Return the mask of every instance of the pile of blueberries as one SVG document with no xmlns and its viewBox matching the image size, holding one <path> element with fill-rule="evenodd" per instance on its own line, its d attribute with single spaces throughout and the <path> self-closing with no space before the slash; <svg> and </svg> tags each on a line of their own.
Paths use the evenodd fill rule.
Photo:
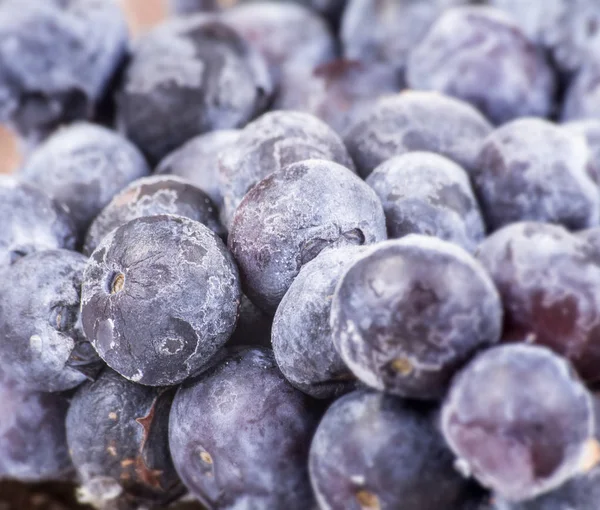
<svg viewBox="0 0 600 510">
<path fill-rule="evenodd" d="M 102 510 L 154 509 L 194 502 L 209 510 L 596 510 L 600 507 L 600 349 L 600 2 L 593 0 L 370 0 L 240 1 L 172 0 L 171 18 L 131 42 L 118 0 L 0 0 L 0 120 L 18 135 L 25 160 L 16 174 L 0 178 L 0 495 L 13 484 L 64 483 L 76 488 L 79 501 Z"/>
</svg>

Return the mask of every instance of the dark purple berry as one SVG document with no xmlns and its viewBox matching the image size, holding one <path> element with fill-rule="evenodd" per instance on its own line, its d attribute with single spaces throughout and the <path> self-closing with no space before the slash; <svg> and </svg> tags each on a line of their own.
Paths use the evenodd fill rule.
<svg viewBox="0 0 600 510">
<path fill-rule="evenodd" d="M 204 225 L 186 218 L 175 216 L 153 216 L 135 219 L 113 231 L 103 239 L 90 258 L 85 272 L 82 293 L 82 323 L 87 337 L 110 367 L 132 381 L 153 386 L 178 384 L 198 371 L 230 337 L 235 328 L 240 298 L 239 276 L 233 259 L 220 239 Z"/>
<path fill-rule="evenodd" d="M 455 379 L 442 411 L 442 430 L 449 445 L 457 456 L 457 466 L 466 473 L 471 474 L 481 483 L 506 499 L 517 501 L 529 499 L 554 489 L 584 469 L 589 449 L 594 449 L 594 424 L 591 395 L 577 378 L 566 361 L 543 347 L 526 345 L 512 345 L 493 348 L 476 357 Z"/>
<path fill-rule="evenodd" d="M 267 312 L 274 313 L 279 303 L 302 267 L 326 248 L 353 245 L 371 244 L 386 239 L 384 212 L 373 190 L 348 169 L 334 162 L 322 160 L 309 160 L 290 165 L 264 179 L 251 189 L 239 206 L 232 223 L 228 240 L 229 246 L 238 264 L 245 291 L 254 303 Z"/>
<path fill-rule="evenodd" d="M 400 240 L 390 241 L 373 246 L 345 272 L 336 288 L 331 309 L 331 322 L 334 344 L 344 361 L 359 379 L 374 388 L 404 397 L 420 399 L 436 399 L 443 396 L 455 372 L 479 350 L 490 346 L 500 339 L 502 320 L 502 310 L 499 296 L 491 280 L 479 263 L 460 247 L 433 237 L 412 234 Z"/>
</svg>

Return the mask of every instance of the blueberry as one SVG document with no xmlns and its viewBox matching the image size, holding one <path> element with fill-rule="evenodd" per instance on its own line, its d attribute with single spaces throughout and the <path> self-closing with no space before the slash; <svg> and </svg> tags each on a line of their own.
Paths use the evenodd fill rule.
<svg viewBox="0 0 600 510">
<path fill-rule="evenodd" d="M 590 153 L 591 162 L 587 169 L 590 175 L 596 184 L 600 184 L 600 120 L 590 119 L 588 120 L 574 121 L 566 123 L 563 126 L 572 133 L 581 136 L 583 136 L 588 146 Z"/>
<path fill-rule="evenodd" d="M 433 237 L 412 234 L 400 240 L 389 241 L 374 246 L 345 272 L 337 286 L 331 308 L 331 322 L 334 344 L 344 361 L 360 380 L 372 387 L 404 397 L 420 399 L 436 399 L 443 396 L 455 372 L 479 350 L 490 346 L 500 339 L 502 320 L 502 310 L 499 296 L 491 280 L 479 263 L 460 247 Z"/>
<path fill-rule="evenodd" d="M 152 216 L 168 214 L 182 216 L 202 223 L 219 236 L 225 236 L 225 231 L 219 221 L 216 206 L 204 192 L 194 186 L 189 182 L 177 177 L 167 176 L 151 176 L 134 181 L 117 195 L 112 200 L 95 219 L 88 231 L 83 251 L 87 255 L 91 255 L 103 238 L 114 229 L 134 219 L 145 216 Z"/>
<path fill-rule="evenodd" d="M 155 171 L 156 174 L 172 174 L 186 179 L 209 195 L 220 210 L 224 204 L 218 175 L 218 157 L 220 152 L 233 148 L 239 137 L 239 130 L 217 130 L 194 138 L 165 157 L 160 163 Z"/>
<path fill-rule="evenodd" d="M 464 4 L 468 0 L 379 0 L 375 1 L 363 0 L 349 0 L 343 14 L 340 35 L 345 58 L 381 64 L 395 72 L 398 78 L 403 82 L 406 65 L 410 52 L 422 39 L 431 25 L 447 6 Z"/>
<path fill-rule="evenodd" d="M 583 469 L 589 450 L 593 448 L 594 421 L 591 396 L 582 383 L 576 378 L 567 361 L 543 347 L 518 344 L 491 348 L 474 359 L 455 379 L 442 411 L 442 430 L 448 443 L 458 458 L 457 465 L 466 473 L 471 473 L 483 485 L 495 490 L 498 495 L 513 501 L 518 501 L 532 498 L 556 488 Z"/>
<path fill-rule="evenodd" d="M 186 218 L 175 216 L 152 216 L 135 219 L 113 231 L 103 239 L 90 258 L 85 271 L 82 292 L 82 323 L 87 337 L 110 367 L 132 381 L 153 386 L 178 384 L 199 370 L 230 337 L 235 327 L 240 299 L 240 288 L 235 263 L 220 239 L 204 225 Z"/>
<path fill-rule="evenodd" d="M 503 341 L 529 341 L 547 346 L 570 360 L 584 379 L 591 381 L 600 381 L 600 318 L 596 316 L 600 305 L 600 251 L 584 239 L 571 234 L 559 226 L 532 222 L 523 222 L 504 227 L 485 240 L 479 247 L 477 256 L 492 278 L 502 298 L 505 314 Z"/>
<path fill-rule="evenodd" d="M 299 67 L 311 68 L 337 57 L 336 42 L 325 22 L 319 15 L 301 4 L 306 2 L 291 3 L 263 1 L 246 3 L 226 11 L 223 15 L 223 21 L 233 27 L 238 33 L 259 50 L 268 64 L 275 83 L 279 81 L 280 73 L 287 69 Z"/>
<path fill-rule="evenodd" d="M 469 251 L 473 251 L 478 243 L 484 238 L 485 226 L 467 174 L 461 167 L 444 157 L 432 153 L 414 152 L 391 158 L 380 165 L 370 174 L 366 181 L 375 191 L 382 202 L 386 217 L 389 238 L 399 238 L 411 233 L 435 236 L 457 244 Z"/>
<path fill-rule="evenodd" d="M 247 296 L 242 295 L 240 303 L 238 320 L 236 328 L 234 332 L 228 341 L 226 346 L 256 346 L 271 347 L 271 333 L 273 317 L 263 311 L 251 302 Z"/>
<path fill-rule="evenodd" d="M 542 119 L 526 118 L 510 122 L 491 133 L 483 142 L 477 161 L 477 168 L 473 176 L 474 187 L 478 195 L 487 224 L 493 230 L 511 223 L 526 220 L 561 224 L 570 229 L 580 229 L 598 224 L 600 217 L 600 192 L 590 176 L 589 169 L 593 163 L 588 145 L 582 137 Z"/>
<path fill-rule="evenodd" d="M 325 63 L 313 68 L 300 68 L 286 69 L 281 81 L 278 95 L 274 103 L 274 108 L 286 110 L 295 110 L 308 112 L 318 117 L 329 125 L 338 133 L 342 134 L 368 111 L 369 111 L 380 97 L 397 92 L 400 88 L 400 83 L 395 72 L 384 66 L 377 66 L 364 62 L 340 59 Z"/>
<path fill-rule="evenodd" d="M 0 217 L 2 221 L 0 228 L 0 267 L 9 265 L 21 257 L 33 252 L 57 248 L 74 249 L 77 238 L 75 228 L 64 206 L 51 198 L 40 188 L 8 176 L 0 176 Z"/>
<path fill-rule="evenodd" d="M 66 397 L 58 393 L 42 393 L 26 390 L 8 379 L 0 370 L 0 479 L 12 479 L 30 482 L 68 480 L 72 478 L 73 468 L 67 446 L 65 428 L 65 418 L 69 402 Z"/>
<path fill-rule="evenodd" d="M 570 83 L 565 93 L 563 106 L 561 115 L 563 121 L 596 118 L 600 116 L 600 62 L 597 57 L 593 57 L 586 60 L 579 71 Z"/>
<path fill-rule="evenodd" d="M 84 370 L 78 369 L 88 364 L 96 364 L 98 360 L 84 337 L 80 320 L 80 300 L 82 280 L 86 259 L 83 255 L 65 250 L 50 250 L 33 253 L 21 258 L 2 273 L 3 284 L 0 290 L 0 362 L 7 376 L 33 391 L 62 391 L 75 387 L 85 380 Z"/>
<path fill-rule="evenodd" d="M 353 246 L 348 246 L 325 251 L 303 267 L 278 306 L 273 322 L 272 343 L 276 361 L 283 374 L 293 386 L 316 398 L 332 398 L 353 389 L 356 384 L 355 378 L 334 348 L 329 320 L 332 296 L 338 281 L 346 269 L 363 253 L 364 249 Z"/>
<path fill-rule="evenodd" d="M 126 21 L 118 3 L 113 0 L 49 0 L 40 2 L 35 0 L 2 0 L 0 7 L 0 118 L 23 136 L 34 142 L 48 134 L 61 124 L 75 120 L 91 118 L 111 79 L 124 57 L 128 38 Z"/>
<path fill-rule="evenodd" d="M 167 0 L 168 7 L 171 13 L 178 15 L 186 15 L 201 12 L 210 12 L 219 10 L 223 0 Z M 227 3 L 235 3 L 236 0 L 230 0 L 232 1 Z"/>
<path fill-rule="evenodd" d="M 499 497 L 495 497 L 495 505 L 492 510 L 597 510 L 600 497 L 600 469 L 597 468 L 592 471 L 578 476 L 570 480 L 556 489 L 548 493 L 531 500 L 516 503 L 505 500 Z"/>
<path fill-rule="evenodd" d="M 547 116 L 552 109 L 555 86 L 552 71 L 542 51 L 529 40 L 514 21 L 501 10 L 482 6 L 451 8 L 438 18 L 425 37 L 410 55 L 407 71 L 407 80 L 410 87 L 417 89 L 439 91 L 464 100 L 474 105 L 496 124 L 501 124 L 516 118 L 526 116 Z"/>
<path fill-rule="evenodd" d="M 174 400 L 169 423 L 169 443 L 174 464 L 184 484 L 206 507 L 224 509 L 274 509 L 305 510 L 314 506 L 308 476 L 307 461 L 310 442 L 316 423 L 316 415 L 309 398 L 289 385 L 279 371 L 270 350 L 255 348 L 235 352 L 195 380 L 184 384 L 179 390 Z"/>
<path fill-rule="evenodd" d="M 148 174 L 150 171 L 143 157 L 136 147 L 117 134 L 101 126 L 85 123 L 79 123 L 57 131 L 26 160 L 19 174 L 23 179 L 37 185 L 66 206 L 82 238 L 93 218 L 107 205 L 114 195 L 132 181 Z"/>
<path fill-rule="evenodd" d="M 569 73 L 577 70 L 589 55 L 590 51 L 597 49 L 600 41 L 598 30 L 600 23 L 600 7 L 598 2 L 585 0 L 529 0 L 525 2 L 518 0 L 488 0 L 490 4 L 503 9 L 513 16 L 523 29 L 529 38 L 548 49 L 553 57 L 553 61 L 562 72 Z"/>
<path fill-rule="evenodd" d="M 311 446 L 309 463 L 311 480 L 320 508 L 334 510 L 360 509 L 369 510 L 448 510 L 463 509 L 461 504 L 467 496 L 468 483 L 453 469 L 452 456 L 435 426 L 435 409 L 411 403 L 375 392 L 362 390 L 343 396 L 330 407 L 319 425 Z"/>
<path fill-rule="evenodd" d="M 265 62 L 235 31 L 212 16 L 200 15 L 164 22 L 140 38 L 135 46 L 131 60 L 125 74 L 123 86 L 117 98 L 117 122 L 122 132 L 142 150 L 153 164 L 192 138 L 208 131 L 240 127 L 265 108 L 271 93 L 271 82 Z"/>
<path fill-rule="evenodd" d="M 66 418 L 66 426 L 68 446 L 81 484 L 80 493 L 83 500 L 105 508 L 111 508 L 109 504 L 119 502 L 136 508 L 144 504 L 165 504 L 178 498 L 184 491 L 173 466 L 168 447 L 168 421 L 174 390 L 141 386 L 126 380 L 107 368 L 98 379 L 81 387 L 74 396 Z M 119 505 L 114 508 L 125 508 Z"/>
<path fill-rule="evenodd" d="M 290 165 L 264 179 L 251 189 L 239 206 L 232 223 L 228 240 L 229 246 L 239 266 L 243 284 L 250 299 L 263 310 L 273 313 L 302 266 L 314 258 L 323 250 L 330 247 L 369 244 L 386 239 L 384 212 L 381 205 L 372 189 L 346 168 L 331 161 L 319 160 L 310 160 Z"/>
<path fill-rule="evenodd" d="M 474 167 L 479 145 L 482 141 L 493 129 L 481 114 L 467 103 L 436 93 L 407 91 L 393 97 L 380 99 L 361 119 L 351 126 L 345 137 L 345 142 L 361 176 L 366 178 L 377 166 L 393 156 L 413 151 L 424 151 L 433 152 L 448 157 L 470 172 Z"/>
<path fill-rule="evenodd" d="M 348 168 L 353 169 L 352 161 L 341 139 L 333 130 L 317 118 L 305 113 L 284 111 L 274 111 L 263 115 L 243 129 L 235 146 L 221 153 L 219 160 L 220 181 L 224 198 L 224 206 L 222 218 L 226 226 L 230 225 L 236 209 L 244 197 L 254 185 L 277 170 L 296 162 L 314 158 L 334 161 Z"/>
</svg>

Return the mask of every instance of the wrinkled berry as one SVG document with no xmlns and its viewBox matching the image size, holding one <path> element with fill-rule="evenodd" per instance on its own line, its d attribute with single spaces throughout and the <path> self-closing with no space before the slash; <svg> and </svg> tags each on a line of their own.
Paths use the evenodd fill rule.
<svg viewBox="0 0 600 510">
<path fill-rule="evenodd" d="M 186 218 L 175 216 L 153 216 L 135 219 L 113 231 L 103 239 L 90 258 L 85 271 L 82 292 L 82 323 L 87 337 L 110 367 L 132 381 L 153 386 L 178 384 L 199 370 L 229 338 L 235 328 L 240 297 L 237 267 L 220 239 L 204 225 Z"/>
<path fill-rule="evenodd" d="M 134 181 L 117 195 L 113 199 L 96 218 L 89 229 L 84 246 L 84 254 L 91 255 L 103 238 L 113 230 L 136 218 L 168 214 L 182 216 L 202 223 L 218 235 L 224 236 L 225 232 L 219 221 L 216 207 L 207 195 L 187 181 L 177 177 L 167 176 L 151 176 Z"/>
</svg>

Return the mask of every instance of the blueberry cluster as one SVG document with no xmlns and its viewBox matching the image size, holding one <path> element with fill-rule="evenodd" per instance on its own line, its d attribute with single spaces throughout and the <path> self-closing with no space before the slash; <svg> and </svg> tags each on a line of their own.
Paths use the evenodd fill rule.
<svg viewBox="0 0 600 510">
<path fill-rule="evenodd" d="M 595 0 L 311 0 L 297 1 L 171 0 L 171 18 L 131 42 L 118 0 L 0 0 L 0 118 L 22 141 L 24 161 L 15 175 L 0 177 L 0 509 L 30 508 L 5 497 L 21 482 L 29 491 L 75 489 L 81 507 L 103 510 L 151 510 L 185 505 L 212 510 L 592 510 L 600 509 L 600 296 L 600 4 Z"/>
</svg>

